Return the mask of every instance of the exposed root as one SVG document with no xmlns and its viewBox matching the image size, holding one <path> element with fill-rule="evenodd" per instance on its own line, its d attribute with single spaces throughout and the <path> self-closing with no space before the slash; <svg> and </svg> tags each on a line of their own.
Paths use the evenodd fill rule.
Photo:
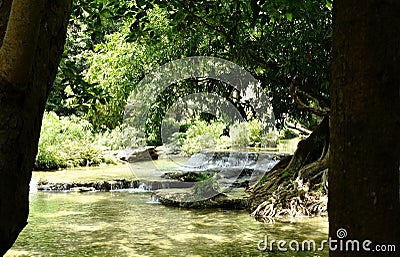
<svg viewBox="0 0 400 257">
<path fill-rule="evenodd" d="M 327 195 L 321 192 L 317 192 L 309 189 L 309 183 L 303 183 L 302 179 L 297 179 L 292 183 L 286 183 L 280 186 L 271 194 L 269 198 L 261 203 L 250 215 L 261 221 L 271 223 L 277 218 L 298 217 L 327 216 Z"/>
<path fill-rule="evenodd" d="M 329 127 L 328 119 L 326 117 L 314 132 L 306 139 L 300 142 L 294 155 L 288 159 L 282 160 L 254 186 L 248 189 L 252 193 L 250 206 L 252 213 L 250 214 L 258 220 L 266 222 L 272 222 L 277 218 L 298 217 L 327 216 L 328 169 L 329 149 L 329 141 L 328 137 Z"/>
</svg>

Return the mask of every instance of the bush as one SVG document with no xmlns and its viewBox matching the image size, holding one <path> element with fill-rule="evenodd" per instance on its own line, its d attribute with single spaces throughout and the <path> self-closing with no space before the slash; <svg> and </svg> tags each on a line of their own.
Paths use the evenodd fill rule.
<svg viewBox="0 0 400 257">
<path fill-rule="evenodd" d="M 229 137 L 223 133 L 226 126 L 223 122 L 217 121 L 209 123 L 197 119 L 187 130 L 186 135 L 181 148 L 186 154 L 191 155 L 203 149 L 225 149 L 235 147 L 243 148 L 249 146 L 274 147 L 276 144 L 276 132 L 271 132 L 265 133 L 262 128 L 262 124 L 259 120 L 256 119 L 244 122 L 239 122 L 234 124 L 229 127 Z"/>
<path fill-rule="evenodd" d="M 187 130 L 186 134 L 186 138 L 183 142 L 182 149 L 186 154 L 191 155 L 203 149 L 214 149 L 225 127 L 225 123 L 217 121 L 216 122 L 208 123 L 204 121 L 199 120 L 195 120 L 191 126 Z"/>
<path fill-rule="evenodd" d="M 95 135 L 95 140 L 97 144 L 110 150 L 119 150 L 127 148 L 132 148 L 141 147 L 145 145 L 146 140 L 143 133 L 141 133 L 133 127 L 122 124 L 111 130 L 107 130 L 104 132 Z"/>
<path fill-rule="evenodd" d="M 247 126 L 249 131 L 248 136 L 249 134 L 249 142 L 250 146 L 260 146 L 262 139 L 263 134 L 261 121 L 257 119 L 250 120 L 252 121 L 247 122 Z"/>
<path fill-rule="evenodd" d="M 112 163 L 113 161 L 102 154 L 100 146 L 95 142 L 95 138 L 92 132 L 92 128 L 89 122 L 76 116 L 62 117 L 58 117 L 54 112 L 44 113 L 42 125 L 41 134 L 38 146 L 38 152 L 35 163 L 35 170 L 49 170 L 70 167 L 83 166 L 98 165 L 102 163 Z"/>
<path fill-rule="evenodd" d="M 103 146 L 109 150 L 116 150 L 123 149 L 123 139 L 124 139 L 122 126 L 119 126 L 112 130 L 107 130 L 101 133 L 96 134 L 95 136 L 95 140 L 99 145 Z"/>
<path fill-rule="evenodd" d="M 236 123 L 231 126 L 230 131 L 230 136 L 232 141 L 232 145 L 238 147 L 244 147 L 248 145 L 250 141 L 249 138 L 249 131 L 247 127 L 247 123 L 243 122 L 239 123 Z"/>
<path fill-rule="evenodd" d="M 230 136 L 232 141 L 232 145 L 242 147 L 249 146 L 260 146 L 262 142 L 263 135 L 262 126 L 261 122 L 257 119 L 253 119 L 253 120 L 247 122 L 235 123 L 235 124 L 231 126 L 230 132 Z"/>
</svg>

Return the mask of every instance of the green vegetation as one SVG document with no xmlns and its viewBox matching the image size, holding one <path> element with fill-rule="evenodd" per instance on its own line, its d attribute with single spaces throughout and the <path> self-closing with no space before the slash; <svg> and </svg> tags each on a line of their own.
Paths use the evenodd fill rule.
<svg viewBox="0 0 400 257">
<path fill-rule="evenodd" d="M 202 197 L 206 199 L 216 196 L 222 193 L 222 190 L 217 180 L 217 176 L 215 173 L 213 176 L 197 183 L 191 188 L 192 193 L 196 196 L 198 196 Z"/>
<path fill-rule="evenodd" d="M 123 148 L 128 145 L 132 147 L 139 146 L 138 142 L 146 140 L 135 136 L 134 130 L 129 132 L 130 137 L 125 137 L 127 128 L 123 125 L 121 125 L 112 130 L 107 130 L 103 132 L 94 132 L 92 124 L 83 118 L 73 115 L 62 117 L 57 116 L 54 112 L 46 112 L 43 119 L 42 130 L 35 165 L 35 170 L 52 170 L 62 168 L 69 168 L 81 166 L 97 166 L 103 164 L 112 164 L 116 162 L 104 151 L 125 149 Z M 236 123 L 228 127 L 221 121 L 214 121 L 208 122 L 197 119 L 190 123 L 184 125 L 184 132 L 177 133 L 178 137 L 170 139 L 184 154 L 191 155 L 203 149 L 227 149 L 240 147 L 257 146 L 261 145 L 263 139 L 267 138 L 271 139 L 271 136 L 260 134 L 262 133 L 259 120 L 255 120 L 248 122 Z M 229 129 L 231 136 L 223 135 L 225 128 Z"/>
<path fill-rule="evenodd" d="M 190 4 L 179 0 L 167 1 L 160 0 L 144 1 L 136 0 L 112 1 L 96 0 L 92 1 L 76 0 L 74 6 L 67 35 L 67 41 L 55 84 L 47 103 L 45 118 L 56 115 L 48 125 L 45 119 L 35 168 L 46 169 L 93 165 L 109 162 L 100 150 L 104 149 L 117 150 L 126 146 L 159 145 L 172 142 L 185 153 L 189 155 L 201 149 L 212 148 L 220 149 L 253 147 L 270 147 L 275 145 L 278 136 L 276 132 L 263 132 L 262 127 L 249 103 L 242 102 L 232 86 L 208 78 L 195 78 L 171 84 L 152 104 L 144 122 L 144 131 L 129 131 L 129 137 L 124 137 L 125 129 L 123 121 L 127 99 L 147 73 L 164 64 L 177 59 L 193 56 L 211 56 L 226 59 L 243 67 L 259 80 L 273 106 L 278 130 L 284 130 L 283 139 L 292 137 L 289 130 L 285 130 L 285 121 L 299 123 L 312 130 L 319 120 L 318 115 L 329 106 L 329 71 L 331 44 L 331 2 L 309 0 L 300 2 L 286 1 L 198 1 Z M 211 93 L 224 98 L 235 107 L 243 118 L 242 122 L 228 125 L 204 113 L 179 123 L 181 129 L 164 142 L 160 133 L 165 116 L 178 99 L 194 93 Z M 72 131 L 78 127 L 85 136 L 81 137 L 69 136 L 69 125 Z M 58 128 L 64 125 L 64 131 Z"/>
<path fill-rule="evenodd" d="M 225 127 L 224 122 L 212 122 L 208 125 L 206 121 L 196 120 L 188 129 L 186 133 L 186 139 L 183 140 L 182 150 L 189 155 L 193 154 L 203 149 L 213 149 L 220 144 L 216 143 L 219 141 Z"/>
<path fill-rule="evenodd" d="M 92 131 L 92 127 L 90 123 L 73 115 L 66 117 L 58 117 L 55 113 L 51 112 L 49 113 L 45 113 L 42 126 L 41 136 L 39 142 L 39 146 L 35 164 L 35 169 L 42 170 L 47 170 L 70 167 L 84 166 L 99 165 L 103 163 L 107 164 L 114 163 L 112 159 L 103 154 L 101 147 L 95 141 L 95 137 Z"/>
<path fill-rule="evenodd" d="M 186 133 L 183 133 L 183 137 L 181 150 L 188 155 L 193 154 L 203 149 L 237 149 L 258 146 L 264 146 L 268 145 L 268 141 L 272 141 L 276 140 L 276 133 L 263 134 L 260 121 L 255 119 L 248 122 L 245 121 L 228 126 L 221 121 L 215 121 L 207 122 L 200 120 L 195 120 L 188 129 Z M 229 130 L 229 135 L 225 134 L 224 130 Z"/>
<path fill-rule="evenodd" d="M 135 147 L 146 144 L 157 145 L 163 144 L 165 118 L 176 113 L 176 124 L 185 128 L 166 138 L 180 142 L 179 147 L 189 153 L 204 147 L 241 148 L 252 146 L 268 147 L 276 142 L 274 132 L 262 130 L 272 124 L 279 131 L 289 128 L 310 136 L 299 143 L 293 155 L 284 158 L 269 172 L 268 177 L 249 187 L 252 215 L 269 223 L 276 216 L 325 215 L 327 211 L 327 196 L 323 195 L 330 185 L 329 214 L 331 237 L 337 235 L 336 227 L 352 228 L 351 235 L 364 235 L 374 241 L 391 242 L 399 237 L 400 227 L 396 226 L 400 212 L 399 195 L 399 179 L 398 86 L 399 57 L 396 20 L 400 2 L 371 0 L 348 2 L 335 0 L 334 31 L 332 32 L 332 0 L 243 0 L 193 1 L 171 0 L 90 0 L 44 1 L 39 2 L 9 0 L 0 2 L 0 177 L 0 255 L 5 254 L 26 224 L 29 210 L 28 192 L 33 160 L 39 143 L 36 168 L 46 169 L 96 165 L 111 162 L 103 153 L 103 149 L 117 149 L 123 146 Z M 213 105 L 211 111 L 200 108 L 184 117 L 174 109 L 183 101 L 194 95 L 198 95 L 183 104 L 204 107 L 212 94 L 221 98 L 236 111 L 228 134 L 219 119 L 226 121 L 227 113 L 214 114 L 224 107 Z M 165 64 L 175 60 L 192 56 L 196 67 L 206 67 L 206 74 L 184 66 L 177 70 Z M 241 74 L 216 60 L 227 60 L 253 75 L 257 82 L 243 83 Z M 219 192 L 214 178 L 198 183 L 199 195 Z M 262 93 L 248 94 L 227 83 L 226 77 L 234 79 L 235 84 L 261 88 Z M 125 137 L 124 115 L 129 116 L 128 122 L 139 119 L 141 126 Z M 160 66 L 169 67 L 146 84 L 139 84 L 148 73 Z M 273 107 L 275 116 L 259 106 L 270 101 Z M 261 126 L 256 121 L 260 113 L 269 114 Z M 44 109 L 46 113 L 40 142 L 39 132 Z M 222 69 L 223 78 L 211 76 L 216 69 Z M 210 66 L 204 62 L 205 56 L 216 57 Z M 282 138 L 292 138 L 291 132 L 285 131 Z M 259 103 L 254 103 L 246 97 L 251 94 Z M 341 256 L 340 252 L 331 251 L 332 256 Z M 134 99 L 126 111 L 125 103 Z M 67 21 L 73 5 L 71 21 Z M 67 43 L 63 51 L 68 26 Z"/>
<path fill-rule="evenodd" d="M 317 120 L 312 110 L 298 104 L 299 100 L 313 109 L 322 110 L 329 106 L 329 72 L 331 36 L 331 2 L 309 0 L 300 2 L 286 1 L 220 1 L 216 2 L 200 1 L 190 4 L 179 0 L 169 1 L 158 0 L 146 1 L 106 1 L 102 0 L 88 1 L 75 1 L 68 34 L 64 55 L 54 87 L 47 104 L 47 110 L 56 112 L 60 116 L 76 115 L 89 121 L 95 132 L 113 129 L 122 125 L 125 105 L 128 97 L 139 81 L 150 71 L 170 61 L 189 56 L 213 56 L 223 58 L 242 66 L 258 79 L 271 100 L 279 128 L 284 128 L 285 119 L 299 122 L 309 128 L 315 125 Z M 230 86 L 220 82 L 202 78 L 179 82 L 168 87 L 152 106 L 146 121 L 145 138 L 148 144 L 155 145 L 162 144 L 160 129 L 165 113 L 180 98 L 186 95 L 201 92 L 214 93 L 229 100 L 239 111 L 247 122 L 254 119 L 252 112 L 245 111 L 248 106 L 236 99 Z M 259 144 L 262 139 L 250 138 L 238 134 L 234 139 L 234 143 L 240 145 L 247 144 L 246 140 Z M 242 125 L 237 125 L 236 130 L 240 130 Z M 248 137 L 253 137 L 251 129 Z M 295 88 L 290 88 L 293 81 Z"/>
</svg>

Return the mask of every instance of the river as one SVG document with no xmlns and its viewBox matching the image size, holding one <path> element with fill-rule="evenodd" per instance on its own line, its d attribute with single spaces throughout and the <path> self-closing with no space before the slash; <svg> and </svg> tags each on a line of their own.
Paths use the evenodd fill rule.
<svg viewBox="0 0 400 257">
<path fill-rule="evenodd" d="M 251 218 L 248 213 L 243 211 L 209 210 L 187 210 L 167 207 L 151 202 L 151 194 L 134 190 L 117 192 L 71 193 L 49 193 L 37 192 L 31 195 L 31 211 L 28 225 L 21 234 L 13 247 L 6 256 L 166 256 L 316 256 L 328 256 L 327 249 L 323 251 L 299 251 L 280 252 L 275 242 L 270 253 L 270 240 L 286 240 L 288 251 L 290 240 L 296 240 L 299 244 L 301 249 L 302 240 L 315 240 L 317 249 L 321 241 L 327 238 L 328 228 L 328 221 L 323 218 L 303 219 L 293 223 L 277 222 L 273 224 L 262 224 Z M 261 251 L 257 248 L 264 249 L 267 241 L 267 251 Z"/>
<path fill-rule="evenodd" d="M 255 221 L 246 211 L 236 211 L 219 209 L 191 210 L 167 207 L 152 201 L 150 192 L 139 189 L 105 192 L 90 192 L 82 193 L 72 192 L 54 193 L 31 190 L 30 197 L 30 213 L 27 226 L 20 235 L 13 247 L 5 256 L 116 256 L 120 257 L 129 256 L 279 256 L 319 257 L 328 256 L 328 248 L 326 244 L 323 251 L 319 250 L 321 242 L 328 237 L 328 220 L 324 218 L 298 219 L 293 222 L 276 222 L 272 224 L 266 224 Z M 135 175 L 125 166 L 103 168 L 89 168 L 52 172 L 34 172 L 32 185 L 44 178 L 53 181 L 70 181 L 96 179 L 131 178 Z M 181 164 L 180 162 L 158 161 L 137 163 L 131 170 L 160 174 L 160 168 L 169 169 Z M 276 244 L 280 240 L 286 240 L 284 247 L 289 251 L 281 251 Z M 316 243 L 315 250 L 307 244 L 311 239 Z M 299 252 L 289 249 L 298 247 Z"/>
</svg>

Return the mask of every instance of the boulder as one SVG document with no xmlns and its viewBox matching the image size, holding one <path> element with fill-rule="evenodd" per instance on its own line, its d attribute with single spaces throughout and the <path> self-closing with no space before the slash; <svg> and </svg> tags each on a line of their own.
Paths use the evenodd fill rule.
<svg viewBox="0 0 400 257">
<path fill-rule="evenodd" d="M 138 162 L 142 161 L 157 160 L 159 156 L 155 146 L 148 146 L 146 147 L 139 148 L 133 149 L 126 149 L 118 152 L 117 156 L 118 156 L 119 160 L 131 163 Z"/>
</svg>

